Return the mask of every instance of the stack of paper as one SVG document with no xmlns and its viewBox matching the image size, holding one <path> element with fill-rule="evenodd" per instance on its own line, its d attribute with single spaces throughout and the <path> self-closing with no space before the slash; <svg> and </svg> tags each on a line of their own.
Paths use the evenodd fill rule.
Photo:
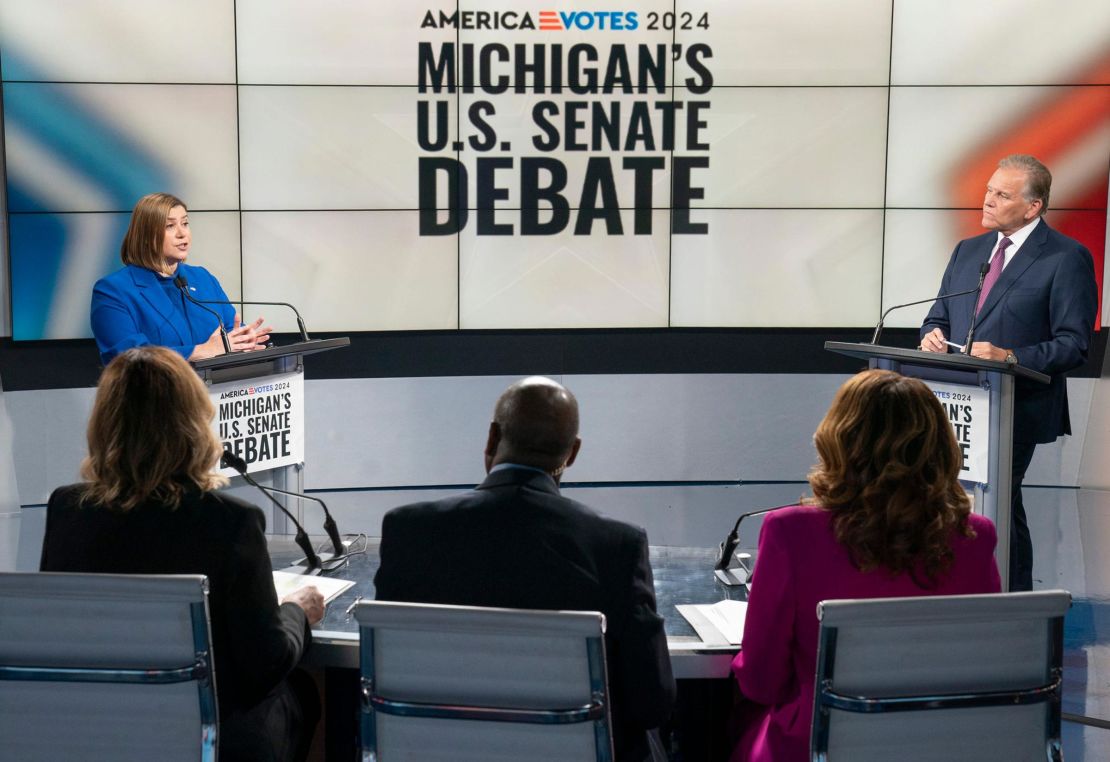
<svg viewBox="0 0 1110 762">
<path fill-rule="evenodd" d="M 740 645 L 745 621 L 747 602 L 736 600 L 724 600 L 714 604 L 688 604 L 675 607 L 691 625 L 706 645 Z"/>
<path fill-rule="evenodd" d="M 273 575 L 276 592 L 279 601 L 288 595 L 304 587 L 315 586 L 325 598 L 326 604 L 354 585 L 353 581 L 320 576 L 316 576 L 278 571 L 274 571 Z"/>
</svg>

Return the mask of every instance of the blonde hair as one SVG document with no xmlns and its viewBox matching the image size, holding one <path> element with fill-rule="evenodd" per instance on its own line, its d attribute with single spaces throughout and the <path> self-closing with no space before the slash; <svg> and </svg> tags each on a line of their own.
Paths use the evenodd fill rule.
<svg viewBox="0 0 1110 762">
<path fill-rule="evenodd" d="M 145 346 L 127 350 L 111 361 L 102 374 L 87 429 L 88 455 L 81 464 L 81 476 L 87 480 L 83 500 L 126 512 L 149 500 L 176 507 L 189 486 L 206 491 L 225 485 L 227 480 L 212 471 L 222 452 L 222 445 L 210 425 L 215 409 L 200 378 L 179 354 L 163 347 Z"/>
<path fill-rule="evenodd" d="M 832 523 L 837 540 L 848 549 L 856 565 L 865 572 L 881 566 L 895 573 L 908 572 L 921 587 L 935 586 L 938 576 L 949 569 L 954 557 L 951 545 L 953 533 L 975 536 L 968 524 L 970 502 L 958 479 L 962 458 L 944 410 L 930 389 L 921 381 L 883 370 L 868 370 L 853 377 L 841 386 L 813 438 L 820 459 L 808 476 L 815 502 L 833 513 Z M 923 570 L 926 580 L 918 579 L 917 570 Z"/>
<path fill-rule="evenodd" d="M 141 198 L 135 206 L 131 214 L 128 229 L 121 244 L 121 260 L 126 265 L 136 265 L 159 273 L 163 268 L 164 264 L 162 252 L 167 218 L 171 209 L 179 206 L 187 210 L 186 204 L 180 199 L 168 193 L 152 193 Z"/>
</svg>

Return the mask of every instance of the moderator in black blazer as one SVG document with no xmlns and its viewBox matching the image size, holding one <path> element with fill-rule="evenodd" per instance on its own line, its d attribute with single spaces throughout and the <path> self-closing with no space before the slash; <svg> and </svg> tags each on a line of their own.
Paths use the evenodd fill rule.
<svg viewBox="0 0 1110 762">
<path fill-rule="evenodd" d="M 1050 228 L 1042 218 L 1003 271 L 979 313 L 973 341 L 985 341 L 1014 352 L 1020 365 L 1052 376 L 1050 385 L 1017 379 L 1014 415 L 1014 442 L 1041 443 L 1054 441 L 1060 434 L 1071 434 L 1065 373 L 1086 363 L 1098 298 L 1092 255 L 1082 244 Z M 958 243 L 947 266 L 939 292 L 943 294 L 976 288 L 981 265 L 989 260 L 997 242 L 997 233 L 993 231 Z M 974 294 L 935 302 L 921 329 L 922 336 L 938 326 L 950 341 L 964 343 L 974 307 Z"/>
<path fill-rule="evenodd" d="M 50 497 L 40 567 L 42 571 L 141 574 L 205 574 L 209 581 L 209 602 L 218 703 L 221 721 L 254 706 L 274 690 L 295 667 L 312 638 L 304 611 L 294 603 L 278 604 L 264 532 L 265 519 L 261 509 L 228 495 L 192 489 L 175 510 L 157 503 L 140 505 L 126 513 L 79 503 L 80 484 L 57 488 Z"/>
<path fill-rule="evenodd" d="M 562 496 L 553 478 L 535 470 L 511 467 L 492 472 L 477 489 L 439 501 L 413 504 L 391 510 L 384 516 L 380 550 L 381 564 L 375 578 L 376 598 L 385 600 L 495 607 L 602 611 L 607 621 L 606 643 L 616 759 L 642 759 L 645 753 L 644 730 L 658 726 L 670 716 L 675 690 L 662 618 L 657 614 L 646 534 L 642 529 L 600 516 L 584 505 Z"/>
</svg>

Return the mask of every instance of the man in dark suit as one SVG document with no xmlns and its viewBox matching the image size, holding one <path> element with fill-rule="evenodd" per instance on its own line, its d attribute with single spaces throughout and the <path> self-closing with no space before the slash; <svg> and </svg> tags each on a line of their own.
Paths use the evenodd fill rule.
<svg viewBox="0 0 1110 762">
<path fill-rule="evenodd" d="M 606 642 L 616 759 L 643 760 L 648 752 L 645 731 L 660 725 L 670 714 L 675 692 L 663 622 L 656 609 L 646 533 L 641 529 L 598 515 L 584 505 L 559 494 L 558 479 L 579 453 L 577 401 L 568 390 L 547 378 L 532 377 L 513 384 L 497 401 L 485 449 L 486 479 L 472 491 L 435 502 L 419 503 L 394 509 L 384 516 L 380 551 L 381 563 L 375 579 L 377 599 L 495 607 L 602 611 L 607 619 Z"/>
<path fill-rule="evenodd" d="M 1078 242 L 1053 230 L 1041 218 L 1048 208 L 1051 174 L 1035 157 L 1015 154 L 1002 159 L 987 185 L 981 225 L 991 232 L 958 243 L 941 282 L 940 294 L 975 289 L 982 264 L 990 262 L 979 301 L 970 295 L 935 302 L 921 329 L 921 348 L 933 352 L 949 352 L 947 341 L 964 342 L 973 318 L 975 326 L 971 356 L 1017 364 L 1052 376 L 1048 386 L 1018 379 L 1015 393 L 1012 474 L 1012 502 L 1009 581 L 1011 590 L 1032 590 L 1032 546 L 1020 488 L 1036 445 L 1071 433 L 1065 373 L 1086 362 L 1098 297 L 1092 255 Z"/>
</svg>

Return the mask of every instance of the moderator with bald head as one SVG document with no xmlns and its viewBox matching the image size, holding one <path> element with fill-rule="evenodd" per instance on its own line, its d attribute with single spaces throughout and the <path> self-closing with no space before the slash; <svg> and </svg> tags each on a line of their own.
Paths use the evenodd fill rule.
<svg viewBox="0 0 1110 762">
<path fill-rule="evenodd" d="M 577 401 L 571 392 L 551 379 L 540 377 L 529 377 L 513 384 L 499 398 L 495 407 L 493 428 L 498 434 L 496 443 L 491 437 L 492 452 L 486 451 L 493 465 L 504 462 L 531 466 L 550 472 L 559 472 L 572 461 L 577 452 L 579 418 Z"/>
</svg>

